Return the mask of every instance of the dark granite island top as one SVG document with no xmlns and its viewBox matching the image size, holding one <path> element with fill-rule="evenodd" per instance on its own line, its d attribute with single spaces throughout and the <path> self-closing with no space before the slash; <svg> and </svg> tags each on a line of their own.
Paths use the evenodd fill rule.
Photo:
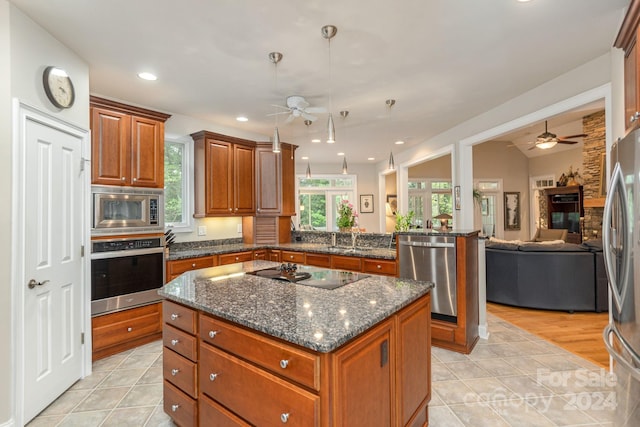
<svg viewBox="0 0 640 427">
<path fill-rule="evenodd" d="M 249 328 L 313 350 L 325 353 L 331 352 L 429 292 L 433 283 L 373 275 L 333 290 L 322 289 L 250 275 L 245 273 L 281 265 L 271 261 L 251 261 L 187 272 L 168 283 L 158 293 L 167 299 L 216 316 Z"/>
</svg>

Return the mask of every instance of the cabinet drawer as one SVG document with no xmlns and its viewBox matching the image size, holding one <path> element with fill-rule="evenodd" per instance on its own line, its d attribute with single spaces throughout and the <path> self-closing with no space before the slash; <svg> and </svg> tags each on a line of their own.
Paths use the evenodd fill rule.
<svg viewBox="0 0 640 427">
<path fill-rule="evenodd" d="M 250 427 L 250 425 L 209 398 L 202 394 L 201 393 L 199 400 L 199 425 L 202 426 L 230 427 Z"/>
<path fill-rule="evenodd" d="M 170 382 L 194 399 L 197 398 L 196 376 L 197 368 L 197 364 L 164 347 L 163 350 L 163 373 L 164 379 Z"/>
<path fill-rule="evenodd" d="M 283 251 L 281 251 L 281 262 L 299 263 L 304 264 L 305 262 L 305 253 L 301 252 Z"/>
<path fill-rule="evenodd" d="M 153 304 L 145 306 L 92 318 L 93 347 L 94 351 L 104 348 L 119 344 L 123 342 L 160 332 L 162 330 L 161 311 L 159 304 Z"/>
<path fill-rule="evenodd" d="M 396 274 L 396 262 L 392 261 L 388 261 L 375 259 L 363 259 L 363 271 L 367 273 L 395 276 Z"/>
<path fill-rule="evenodd" d="M 219 255 L 219 264 L 224 265 L 241 262 L 250 261 L 254 258 L 252 256 L 252 251 L 245 252 L 240 252 L 236 253 L 224 254 Z"/>
<path fill-rule="evenodd" d="M 163 308 L 163 323 L 176 327 L 191 334 L 196 334 L 197 322 L 197 313 L 193 310 L 184 306 L 165 300 Z"/>
<path fill-rule="evenodd" d="M 265 250 L 257 250 L 253 252 L 253 259 L 256 260 L 266 260 L 267 258 L 267 251 Z"/>
<path fill-rule="evenodd" d="M 322 267 L 330 267 L 331 263 L 330 259 L 330 255 L 322 254 L 310 253 L 306 253 L 306 260 L 305 264 L 308 265 Z"/>
<path fill-rule="evenodd" d="M 213 257 L 208 255 L 207 257 L 193 258 L 181 260 L 170 261 L 166 264 L 168 264 L 168 276 L 174 276 L 179 275 L 185 272 L 198 269 L 212 267 L 214 266 Z"/>
<path fill-rule="evenodd" d="M 200 336 L 201 340 L 231 353 L 240 355 L 244 358 L 274 373 L 285 377 L 313 389 L 319 390 L 319 357 L 300 349 L 267 338 L 234 326 L 222 321 L 206 316 L 200 316 Z"/>
<path fill-rule="evenodd" d="M 197 361 L 197 338 L 182 331 L 165 324 L 163 331 L 163 342 L 164 346 L 176 352 L 193 361 Z"/>
<path fill-rule="evenodd" d="M 163 404 L 163 409 L 174 421 L 178 426 L 183 427 L 197 426 L 197 401 L 192 399 L 166 380 L 164 381 Z"/>
<path fill-rule="evenodd" d="M 362 262 L 361 258 L 355 257 L 342 256 L 332 255 L 331 259 L 332 263 L 331 268 L 336 269 L 340 269 L 354 271 L 361 271 L 362 267 Z"/>
<path fill-rule="evenodd" d="M 318 425 L 319 418 L 320 400 L 318 396 L 311 393 L 265 371 L 211 346 L 203 343 L 200 347 L 201 354 L 199 376 L 199 382 L 201 391 L 235 413 L 242 414 L 250 424 L 259 426 L 280 424 L 282 419 L 286 420 L 287 425 L 308 427 Z"/>
</svg>

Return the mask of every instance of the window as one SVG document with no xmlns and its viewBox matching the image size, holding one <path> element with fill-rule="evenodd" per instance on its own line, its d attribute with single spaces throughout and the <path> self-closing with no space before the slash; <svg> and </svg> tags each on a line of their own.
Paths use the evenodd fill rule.
<svg viewBox="0 0 640 427">
<path fill-rule="evenodd" d="M 348 200 L 357 207 L 355 199 L 357 184 L 355 175 L 321 175 L 308 179 L 300 174 L 297 181 L 299 202 L 297 208 L 297 213 L 299 221 L 299 230 L 311 230 L 334 231 L 338 230 L 337 221 L 337 212 L 338 204 L 343 200 Z"/>
<path fill-rule="evenodd" d="M 443 213 L 449 214 L 453 216 L 453 207 L 452 186 L 450 181 L 431 179 L 413 179 L 409 181 L 408 189 L 409 201 L 409 210 L 414 212 L 414 225 L 418 228 L 426 228 L 428 222 L 432 222 L 435 217 Z"/>
<path fill-rule="evenodd" d="M 165 226 L 170 227 L 176 232 L 190 232 L 192 227 L 191 204 L 193 192 L 193 188 L 191 176 L 192 172 L 191 164 L 193 156 L 192 153 L 192 143 L 183 141 L 165 141 L 164 176 L 165 196 L 164 205 L 165 205 L 164 214 Z"/>
</svg>

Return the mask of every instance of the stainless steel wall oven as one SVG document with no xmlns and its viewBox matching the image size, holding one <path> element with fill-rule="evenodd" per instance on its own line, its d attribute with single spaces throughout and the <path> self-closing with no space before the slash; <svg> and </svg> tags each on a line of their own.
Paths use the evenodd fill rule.
<svg viewBox="0 0 640 427">
<path fill-rule="evenodd" d="M 164 237 L 131 238 L 122 238 L 92 241 L 91 266 L 91 285 L 92 315 L 97 315 L 146 304 L 161 300 L 156 291 L 164 285 Z"/>
</svg>

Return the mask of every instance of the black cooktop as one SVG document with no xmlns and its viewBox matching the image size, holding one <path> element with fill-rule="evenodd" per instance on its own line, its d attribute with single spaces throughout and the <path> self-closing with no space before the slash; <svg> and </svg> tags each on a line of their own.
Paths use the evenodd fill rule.
<svg viewBox="0 0 640 427">
<path fill-rule="evenodd" d="M 282 264 L 281 266 L 252 272 L 250 274 L 262 277 L 291 282 L 301 285 L 315 287 L 329 290 L 338 288 L 370 276 L 360 273 L 345 271 L 332 270 L 308 266 L 299 266 L 292 264 Z"/>
</svg>

